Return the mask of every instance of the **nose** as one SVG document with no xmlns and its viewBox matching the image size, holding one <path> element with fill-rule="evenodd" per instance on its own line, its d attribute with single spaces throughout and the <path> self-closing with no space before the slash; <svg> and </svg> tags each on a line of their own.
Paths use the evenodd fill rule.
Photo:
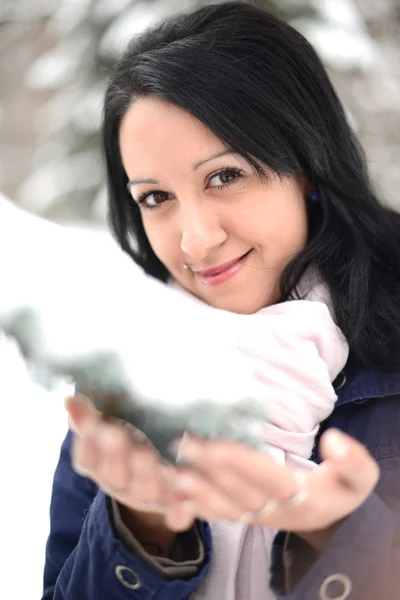
<svg viewBox="0 0 400 600">
<path fill-rule="evenodd" d="M 205 258 L 215 249 L 225 242 L 227 235 L 220 222 L 220 217 L 215 207 L 209 205 L 205 202 L 189 202 L 182 210 L 181 218 L 182 220 L 181 251 L 190 259 L 195 260 L 201 260 Z"/>
</svg>

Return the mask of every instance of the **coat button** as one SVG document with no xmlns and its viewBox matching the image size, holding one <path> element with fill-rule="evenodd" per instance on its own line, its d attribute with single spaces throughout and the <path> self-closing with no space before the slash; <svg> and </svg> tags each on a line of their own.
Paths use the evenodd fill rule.
<svg viewBox="0 0 400 600">
<path fill-rule="evenodd" d="M 338 573 L 329 576 L 325 579 L 320 588 L 319 592 L 319 596 L 320 600 L 346 600 L 350 594 L 352 589 L 352 585 L 351 581 L 349 577 L 343 574 Z"/>
<path fill-rule="evenodd" d="M 141 586 L 140 578 L 136 572 L 130 568 L 122 565 L 120 565 L 115 568 L 115 573 L 119 581 L 126 587 L 133 590 L 139 589 Z"/>
</svg>

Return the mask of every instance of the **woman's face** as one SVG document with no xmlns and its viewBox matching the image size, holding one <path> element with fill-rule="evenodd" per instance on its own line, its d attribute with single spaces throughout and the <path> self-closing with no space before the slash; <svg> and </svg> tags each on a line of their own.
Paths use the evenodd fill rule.
<svg viewBox="0 0 400 600">
<path fill-rule="evenodd" d="M 281 180 L 272 173 L 267 181 L 261 181 L 247 161 L 240 155 L 234 153 L 197 119 L 175 106 L 155 98 L 139 98 L 128 110 L 120 127 L 120 148 L 124 167 L 131 184 L 132 201 L 139 203 L 144 226 L 149 241 L 155 253 L 176 281 L 200 299 L 214 307 L 239 313 L 251 314 L 279 299 L 279 278 L 284 267 L 305 246 L 307 237 L 307 223 L 305 197 L 310 190 L 305 179 L 293 176 Z M 184 264 L 191 264 L 189 269 L 184 269 Z"/>
</svg>

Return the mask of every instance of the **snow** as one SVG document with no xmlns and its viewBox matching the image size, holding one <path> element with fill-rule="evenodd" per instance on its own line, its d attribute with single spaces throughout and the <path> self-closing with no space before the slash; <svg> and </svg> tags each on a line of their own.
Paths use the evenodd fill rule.
<svg viewBox="0 0 400 600">
<path fill-rule="evenodd" d="M 311 20 L 294 20 L 293 25 L 298 28 L 315 47 L 323 60 L 330 65 L 341 70 L 356 68 L 369 69 L 375 65 L 381 54 L 377 46 L 369 35 L 362 17 L 353 0 L 313 0 L 312 4 L 319 14 L 321 19 Z"/>
<path fill-rule="evenodd" d="M 125 49 L 128 43 L 134 35 L 141 33 L 153 24 L 160 19 L 160 12 L 158 7 L 146 2 L 138 2 L 128 9 L 122 12 L 119 17 L 112 21 L 106 30 L 99 44 L 99 55 L 106 56 L 116 60 Z"/>
<path fill-rule="evenodd" d="M 63 36 L 67 36 L 72 31 L 76 28 L 80 27 L 87 14 L 91 9 L 92 0 L 55 0 L 56 3 L 54 12 L 51 17 L 49 24 L 50 29 L 56 34 Z"/>
<path fill-rule="evenodd" d="M 132 4 L 132 0 L 113 0 L 111 3 L 110 0 L 98 0 L 94 6 L 92 10 L 92 17 L 100 22 L 104 22 L 106 23 L 117 17 L 125 8 Z"/>
<path fill-rule="evenodd" d="M 323 59 L 330 65 L 343 70 L 355 68 L 367 69 L 373 66 L 377 57 L 377 50 L 370 38 L 361 31 L 346 30 L 339 26 L 327 23 L 314 23 L 308 22 L 303 31 L 308 39 L 315 47 Z"/>
<path fill-rule="evenodd" d="M 81 99 L 85 94 L 84 89 L 75 83 L 60 89 L 47 101 L 40 106 L 35 114 L 35 120 L 33 124 L 38 139 L 45 134 L 45 140 L 50 137 L 58 139 L 66 143 L 71 143 L 72 136 L 69 127 L 71 119 L 71 114 L 79 105 Z"/>
<path fill-rule="evenodd" d="M 5 553 L 2 558 L 1 596 L 12 600 L 33 598 L 40 599 L 42 591 L 42 579 L 46 541 L 49 529 L 49 508 L 53 473 L 57 463 L 61 443 L 67 431 L 67 420 L 62 399 L 72 391 L 71 386 L 63 386 L 53 392 L 48 392 L 31 382 L 21 357 L 15 345 L 0 338 L 0 362 L 1 368 L 0 391 L 2 402 L 2 417 L 0 423 L 0 446 L 2 481 L 2 495 L 0 517 L 0 530 L 2 534 L 2 546 Z"/>
<path fill-rule="evenodd" d="M 114 329 L 114 324 L 104 316 L 111 313 L 115 316 L 115 330 L 121 331 L 122 323 L 126 343 L 135 365 L 135 382 L 140 378 L 139 389 L 160 400 L 169 411 L 187 404 L 189 389 L 194 398 L 240 399 L 251 394 L 252 387 L 242 362 L 235 363 L 229 355 L 222 365 L 220 358 L 230 351 L 222 344 L 210 342 L 210 331 L 204 328 L 205 322 L 193 317 L 192 304 L 183 293 L 178 301 L 165 286 L 156 282 L 151 283 L 129 258 L 121 259 L 122 254 L 107 232 L 98 230 L 57 225 L 22 210 L 0 195 L 0 273 L 3 289 L 0 298 L 0 314 L 10 308 L 24 303 L 41 307 L 54 356 L 79 353 L 101 344 Z M 0 337 L 0 396 L 2 400 L 2 415 L 0 436 L 2 469 L 2 505 L 0 531 L 9 559 L 2 571 L 2 595 L 8 598 L 40 598 L 45 545 L 49 529 L 49 506 L 53 473 L 57 463 L 61 443 L 67 431 L 67 421 L 62 399 L 74 389 L 63 382 L 53 392 L 46 391 L 32 382 L 16 345 Z M 118 286 L 128 273 L 130 295 L 118 294 Z M 151 324 L 158 335 L 156 345 L 151 334 Z M 112 309 L 114 301 L 121 310 L 121 316 Z M 77 340 L 76 330 L 83 333 Z M 109 311 L 103 309 L 110 303 Z"/>
<path fill-rule="evenodd" d="M 364 25 L 363 20 L 353 0 L 313 0 L 314 5 L 327 20 L 348 30 L 364 29 Z"/>
<path fill-rule="evenodd" d="M 19 191 L 20 202 L 26 207 L 40 211 L 44 211 L 52 205 L 56 199 L 62 197 L 65 193 L 81 190 L 88 190 L 98 185 L 101 181 L 101 168 L 97 153 L 90 150 L 81 152 L 48 162 L 43 166 L 35 170 L 24 181 Z"/>
<path fill-rule="evenodd" d="M 0 303 L 0 317 L 3 324 L 9 319 L 11 309 L 28 307 L 40 321 L 40 335 L 34 334 L 40 342 L 37 350 L 44 359 L 58 360 L 63 366 L 99 351 L 115 352 L 125 372 L 126 392 L 136 396 L 137 391 L 161 406 L 178 411 L 201 398 L 214 398 L 228 404 L 252 394 L 252 380 L 242 358 L 234 349 L 229 313 L 208 308 L 191 296 L 146 276 L 117 246 L 105 232 L 91 232 L 54 224 L 27 213 L 4 201 L 0 205 L 0 238 L 4 251 L 13 259 L 1 266 L 2 292 Z M 151 334 L 152 330 L 157 332 L 157 344 Z M 230 376 L 235 371 L 235 382 Z M 154 378 L 154 368 L 159 376 Z"/>
<path fill-rule="evenodd" d="M 0 396 L 2 404 L 2 417 L 0 423 L 0 447 L 2 482 L 2 496 L 0 516 L 0 530 L 2 534 L 2 542 L 8 558 L 2 557 L 1 584 L 1 597 L 15 600 L 41 597 L 45 546 L 49 530 L 49 507 L 53 474 L 57 463 L 61 444 L 67 430 L 67 418 L 63 403 L 64 397 L 73 391 L 73 387 L 65 383 L 52 391 L 45 390 L 32 382 L 17 346 L 0 335 Z M 0 194 L 0 273 L 3 285 L 0 305 L 7 301 L 4 292 L 4 282 L 8 272 L 14 272 L 14 290 L 8 290 L 8 301 L 13 294 L 28 293 L 29 283 L 18 277 L 27 256 L 32 255 L 32 250 L 43 245 L 43 253 L 51 254 L 52 250 L 64 248 L 65 258 L 77 263 L 80 255 L 89 244 L 99 256 L 110 257 L 114 249 L 114 243 L 106 232 L 79 227 L 71 228 L 61 227 L 29 214 L 16 207 Z M 41 292 L 45 296 L 52 284 L 50 271 L 47 286 L 42 287 Z"/>
<path fill-rule="evenodd" d="M 101 82 L 93 86 L 86 92 L 80 95 L 79 101 L 76 105 L 71 116 L 71 121 L 76 128 L 82 133 L 87 135 L 97 133 L 100 128 L 102 116 L 103 101 L 105 90 L 105 83 Z"/>
<path fill-rule="evenodd" d="M 25 85 L 29 88 L 37 90 L 50 90 L 59 88 L 69 83 L 77 72 L 82 62 L 82 58 L 89 48 L 90 44 L 90 40 L 89 36 L 80 34 L 72 36 L 52 50 L 42 55 L 32 64 L 27 73 L 25 79 Z"/>
<path fill-rule="evenodd" d="M 45 16 L 51 13 L 59 0 L 35 0 L 27 3 L 25 0 L 2 0 L 0 3 L 0 21 L 27 21 Z"/>
<path fill-rule="evenodd" d="M 44 55 L 43 55 L 32 65 L 27 74 L 25 81 L 26 86 L 32 89 L 54 89 L 69 82 L 74 74 L 76 67 L 76 62 L 64 52 L 54 50 Z"/>
</svg>

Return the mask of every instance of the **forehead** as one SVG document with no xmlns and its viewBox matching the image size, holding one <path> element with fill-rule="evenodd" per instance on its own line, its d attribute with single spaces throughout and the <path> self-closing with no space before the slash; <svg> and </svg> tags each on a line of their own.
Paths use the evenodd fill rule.
<svg viewBox="0 0 400 600">
<path fill-rule="evenodd" d="M 128 109 L 121 123 L 119 135 L 119 141 L 123 161 L 126 167 L 133 161 L 140 164 L 149 160 L 172 160 L 178 158 L 182 161 L 192 163 L 211 153 L 216 152 L 224 147 L 223 142 L 199 120 L 185 111 L 160 99 L 154 98 L 139 98 Z"/>
</svg>

